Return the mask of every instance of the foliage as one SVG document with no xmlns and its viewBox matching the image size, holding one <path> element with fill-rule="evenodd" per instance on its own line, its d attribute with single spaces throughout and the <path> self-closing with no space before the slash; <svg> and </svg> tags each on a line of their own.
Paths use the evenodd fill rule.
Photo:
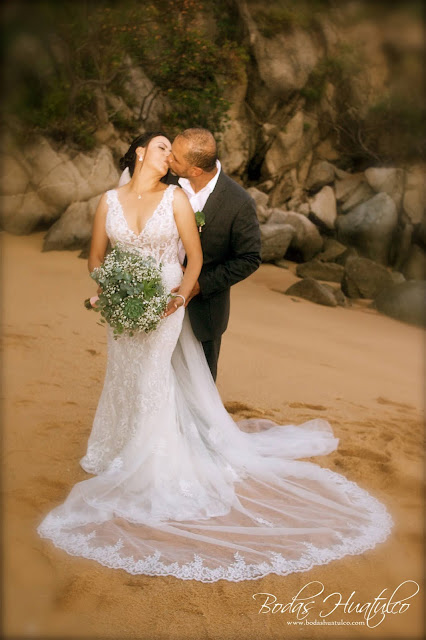
<svg viewBox="0 0 426 640">
<path fill-rule="evenodd" d="M 133 108 L 126 88 L 130 60 L 141 67 L 167 101 L 169 108 L 163 122 L 157 123 L 172 136 L 178 130 L 196 123 L 218 132 L 223 129 L 229 104 L 224 97 L 224 77 L 237 79 L 242 72 L 246 58 L 244 50 L 219 31 L 216 42 L 209 39 L 201 20 L 203 13 L 215 14 L 217 3 L 197 0 L 159 0 L 141 3 L 137 0 L 129 0 L 125 3 L 87 0 L 55 3 L 45 1 L 30 3 L 17 1 L 14 8 L 5 12 L 5 23 L 8 36 L 7 50 L 11 61 L 6 67 L 7 102 L 5 112 L 16 116 L 28 132 L 37 131 L 49 134 L 61 141 L 74 141 L 78 146 L 89 148 L 95 144 L 94 132 L 110 120 L 119 129 L 132 133 L 141 128 L 142 107 L 131 117 L 109 107 L 105 96 L 108 91 L 122 97 L 127 105 Z M 16 64 L 16 50 L 30 46 L 36 41 L 39 49 L 35 64 L 28 64 L 25 54 Z M 229 29 L 229 24 L 223 23 L 224 29 Z"/>
</svg>

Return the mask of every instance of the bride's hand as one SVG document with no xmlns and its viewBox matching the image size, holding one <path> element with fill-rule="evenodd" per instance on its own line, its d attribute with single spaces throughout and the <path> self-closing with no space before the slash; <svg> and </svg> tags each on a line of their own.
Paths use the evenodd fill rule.
<svg viewBox="0 0 426 640">
<path fill-rule="evenodd" d="M 163 315 L 163 318 L 165 318 L 176 312 L 178 308 L 184 305 L 183 299 L 180 297 L 172 297 L 169 302 L 165 311 Z"/>
</svg>

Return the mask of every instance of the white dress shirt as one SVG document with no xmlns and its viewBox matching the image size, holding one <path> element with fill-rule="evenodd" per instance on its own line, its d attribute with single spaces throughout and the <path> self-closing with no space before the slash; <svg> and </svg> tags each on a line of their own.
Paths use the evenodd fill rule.
<svg viewBox="0 0 426 640">
<path fill-rule="evenodd" d="M 200 190 L 198 192 L 194 192 L 189 179 L 180 177 L 178 181 L 185 193 L 187 195 L 194 212 L 202 211 L 206 203 L 209 196 L 215 188 L 221 169 L 221 164 L 219 160 L 216 160 L 216 165 L 217 171 L 213 178 Z"/>
<path fill-rule="evenodd" d="M 179 178 L 178 182 L 187 196 L 189 200 L 194 213 L 198 211 L 202 211 L 206 203 L 209 196 L 215 188 L 221 169 L 221 163 L 217 158 L 216 163 L 217 171 L 213 178 L 200 190 L 195 193 L 188 178 Z M 180 264 L 181 263 L 182 265 L 185 257 L 185 251 L 181 240 L 179 240 L 179 247 L 178 251 Z"/>
</svg>

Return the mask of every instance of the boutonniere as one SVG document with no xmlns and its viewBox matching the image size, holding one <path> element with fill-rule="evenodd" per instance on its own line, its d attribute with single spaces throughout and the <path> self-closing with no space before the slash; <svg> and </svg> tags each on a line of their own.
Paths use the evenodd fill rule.
<svg viewBox="0 0 426 640">
<path fill-rule="evenodd" d="M 205 224 L 205 215 L 203 211 L 196 211 L 195 214 L 195 218 L 199 233 L 201 234 L 202 228 Z"/>
</svg>

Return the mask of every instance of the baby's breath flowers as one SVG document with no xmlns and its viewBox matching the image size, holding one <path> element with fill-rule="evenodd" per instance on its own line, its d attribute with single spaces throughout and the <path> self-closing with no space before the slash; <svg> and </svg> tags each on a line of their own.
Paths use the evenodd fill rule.
<svg viewBox="0 0 426 640">
<path fill-rule="evenodd" d="M 123 334 L 133 336 L 135 332 L 142 331 L 147 333 L 156 329 L 167 306 L 168 296 L 164 289 L 161 278 L 161 269 L 151 257 L 144 257 L 117 244 L 106 257 L 102 265 L 94 269 L 90 275 L 102 289 L 95 306 L 93 306 L 94 299 L 87 299 L 84 303 L 86 308 L 101 312 L 101 322 L 107 322 L 113 329 L 114 339 Z"/>
</svg>

